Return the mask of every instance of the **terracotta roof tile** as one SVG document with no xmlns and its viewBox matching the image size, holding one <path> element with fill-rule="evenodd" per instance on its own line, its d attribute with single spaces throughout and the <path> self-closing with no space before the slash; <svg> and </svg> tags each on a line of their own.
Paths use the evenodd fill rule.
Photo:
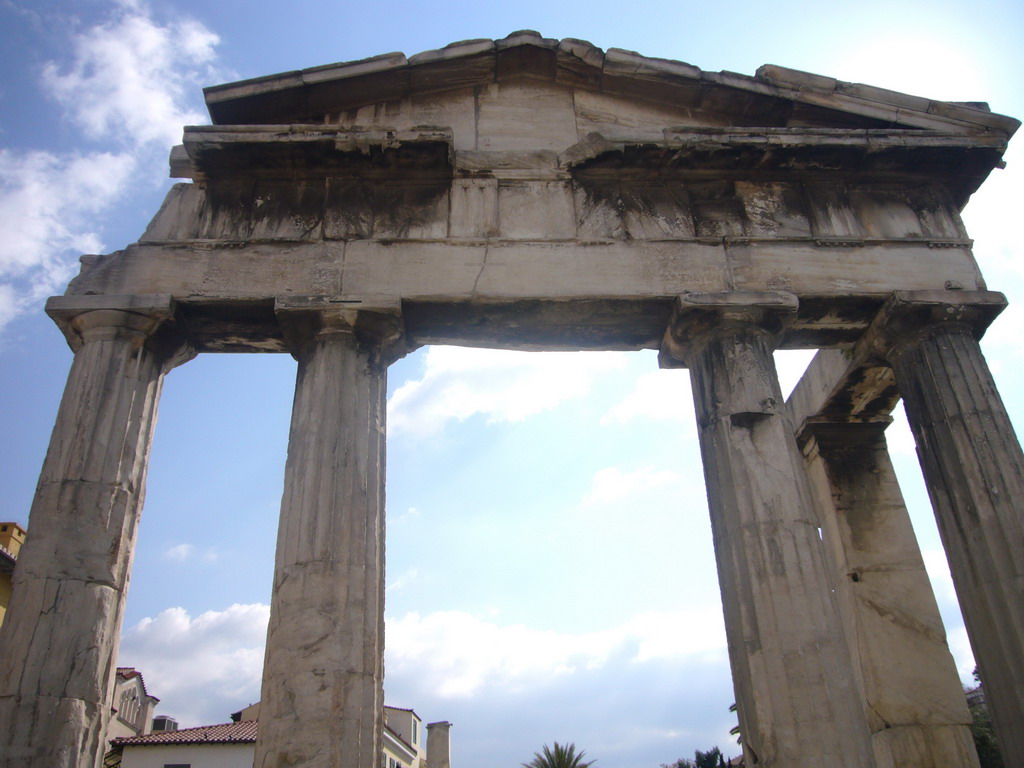
<svg viewBox="0 0 1024 768">
<path fill-rule="evenodd" d="M 217 744 L 254 743 L 257 737 L 258 721 L 243 721 L 241 722 L 202 726 L 175 731 L 156 733 L 133 737 L 122 737 L 112 740 L 112 744 L 124 746 L 152 746 L 172 744 Z"/>
</svg>

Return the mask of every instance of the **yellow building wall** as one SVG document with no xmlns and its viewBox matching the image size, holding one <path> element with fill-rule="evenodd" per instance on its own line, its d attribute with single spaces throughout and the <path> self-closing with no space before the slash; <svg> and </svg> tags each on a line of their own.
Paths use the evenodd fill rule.
<svg viewBox="0 0 1024 768">
<path fill-rule="evenodd" d="M 5 618 L 11 595 L 11 574 L 3 571 L 0 575 L 0 625 L 2 625 Z"/>
<path fill-rule="evenodd" d="M 26 532 L 19 524 L 11 522 L 0 523 L 0 545 L 5 549 L 16 559 L 25 538 Z M 0 626 L 3 623 L 10 600 L 12 588 L 12 572 L 5 568 L 0 570 Z"/>
</svg>

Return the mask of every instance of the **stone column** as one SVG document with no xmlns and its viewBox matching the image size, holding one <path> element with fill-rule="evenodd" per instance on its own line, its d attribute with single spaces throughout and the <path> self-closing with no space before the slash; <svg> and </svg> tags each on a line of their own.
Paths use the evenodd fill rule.
<svg viewBox="0 0 1024 768">
<path fill-rule="evenodd" d="M 299 365 L 290 434 L 263 679 L 259 736 L 254 764 L 260 768 L 378 768 L 382 752 L 384 607 L 384 478 L 386 367 L 391 358 L 387 350 L 399 336 L 398 307 L 349 303 L 292 300 L 278 303 L 278 316 Z"/>
<path fill-rule="evenodd" d="M 899 292 L 890 299 L 871 328 L 877 350 L 892 366 L 905 406 L 973 650 L 978 664 L 1006 765 L 1024 766 L 1024 487 L 1024 456 L 977 340 L 992 318 L 1005 306 L 1005 297 L 994 292 Z"/>
<path fill-rule="evenodd" d="M 170 297 L 84 297 L 52 298 L 46 308 L 66 332 L 75 355 L 32 506 L 27 540 L 18 557 L 11 606 L 0 635 L 0 761 L 2 768 L 90 768 L 99 765 L 107 748 L 104 737 L 111 706 L 115 661 L 160 390 L 165 372 L 189 356 L 187 348 L 173 341 L 164 323 L 174 315 Z"/>
<path fill-rule="evenodd" d="M 812 488 L 818 501 L 831 580 L 863 689 L 865 709 L 879 768 L 976 768 L 978 762 L 969 726 L 971 719 L 928 576 L 889 455 L 884 435 L 887 420 L 866 422 L 808 421 L 800 435 Z"/>
<path fill-rule="evenodd" d="M 734 684 L 747 763 L 765 768 L 822 765 L 832 768 L 869 768 L 875 765 L 864 713 L 823 556 L 820 534 L 801 459 L 779 387 L 772 354 L 786 319 L 796 313 L 796 298 L 786 293 L 752 294 L 688 294 L 678 299 L 664 349 L 690 369 Z"/>
</svg>

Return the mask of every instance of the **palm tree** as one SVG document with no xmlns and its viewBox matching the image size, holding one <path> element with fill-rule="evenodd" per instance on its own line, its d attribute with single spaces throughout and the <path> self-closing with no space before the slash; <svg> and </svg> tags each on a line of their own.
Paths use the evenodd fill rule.
<svg viewBox="0 0 1024 768">
<path fill-rule="evenodd" d="M 521 764 L 523 768 L 587 768 L 597 761 L 594 760 L 584 762 L 585 751 L 581 750 L 577 753 L 574 743 L 569 743 L 563 746 L 556 741 L 553 750 L 544 744 L 542 753 L 535 753 L 531 761 Z"/>
</svg>

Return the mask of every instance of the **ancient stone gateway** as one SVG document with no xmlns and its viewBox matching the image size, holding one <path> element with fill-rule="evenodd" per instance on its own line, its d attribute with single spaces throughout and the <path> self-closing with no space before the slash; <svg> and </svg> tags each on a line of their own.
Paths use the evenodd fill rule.
<svg viewBox="0 0 1024 768">
<path fill-rule="evenodd" d="M 534 349 L 660 349 L 662 364 L 691 369 L 737 701 L 748 766 L 950 767 L 976 766 L 966 705 L 882 435 L 892 406 L 903 397 L 1008 765 L 1024 765 L 1024 528 L 1024 459 L 976 340 L 1005 302 L 986 288 L 957 213 L 999 160 L 1018 122 L 975 104 L 942 103 L 771 66 L 749 78 L 523 32 L 498 41 L 468 41 L 406 59 L 401 53 L 215 87 L 205 93 L 214 125 L 188 128 L 171 161 L 173 175 L 193 179 L 174 188 L 140 241 L 121 252 L 83 259 L 82 273 L 47 307 L 76 353 L 37 493 L 0 655 L 7 663 L 0 675 L 0 766 L 97 766 L 154 419 L 164 373 L 200 352 L 290 351 L 299 361 L 268 638 L 257 766 L 376 768 L 382 718 L 384 397 L 387 364 L 418 345 L 441 343 Z M 821 349 L 790 401 L 782 401 L 771 354 L 777 347 Z"/>
</svg>

